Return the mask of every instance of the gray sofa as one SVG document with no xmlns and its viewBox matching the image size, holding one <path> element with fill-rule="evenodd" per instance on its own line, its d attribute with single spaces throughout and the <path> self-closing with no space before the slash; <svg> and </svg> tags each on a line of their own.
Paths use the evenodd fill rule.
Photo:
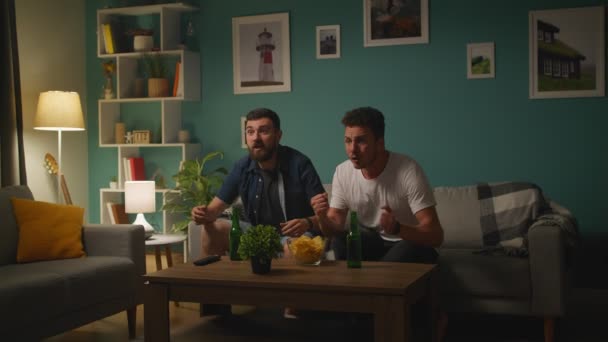
<svg viewBox="0 0 608 342">
<path fill-rule="evenodd" d="M 545 325 L 545 341 L 553 341 L 553 331 L 554 319 L 564 315 L 566 310 L 566 297 L 570 287 L 569 276 L 571 272 L 568 266 L 566 255 L 565 233 L 559 226 L 533 224 L 528 231 L 528 256 L 521 257 L 506 255 L 503 249 L 485 249 L 486 253 L 478 253 L 483 250 L 480 218 L 484 209 L 478 197 L 476 186 L 434 188 L 438 215 L 444 230 L 444 242 L 439 251 L 440 303 L 444 312 L 451 313 L 488 313 L 533 316 L 543 318 Z M 509 227 L 509 221 L 500 223 Z M 531 199 L 519 199 L 530 203 Z"/>
<path fill-rule="evenodd" d="M 84 225 L 83 230 L 83 240 L 86 256 L 79 258 L 16 264 L 16 256 L 18 237 L 18 228 L 14 217 L 10 197 L 33 199 L 32 194 L 27 186 L 13 186 L 0 189 L 0 262 L 0 335 L 4 341 L 36 341 L 63 332 L 116 313 L 126 310 L 130 337 L 135 338 L 135 321 L 136 305 L 140 302 L 141 275 L 145 273 L 145 251 L 143 227 L 138 225 L 124 225 L 120 227 L 105 225 Z"/>
<path fill-rule="evenodd" d="M 527 232 L 529 257 L 518 257 L 495 253 L 489 255 L 478 252 L 484 249 L 480 219 L 482 212 L 481 203 L 478 197 L 477 186 L 464 186 L 460 187 L 438 187 L 434 189 L 438 215 L 444 231 L 444 244 L 439 248 L 440 302 L 443 310 L 448 313 L 489 313 L 534 316 L 544 319 L 547 341 L 552 340 L 554 319 L 565 315 L 566 305 L 566 297 L 570 288 L 569 276 L 572 272 L 566 261 L 566 246 L 564 233 L 558 226 L 544 225 L 536 225 Z M 200 257 L 201 231 L 202 227 L 190 222 L 188 233 L 189 255 L 191 260 Z M 326 191 L 331 195 L 331 184 L 324 184 Z M 509 221 L 500 223 L 509 226 Z"/>
</svg>

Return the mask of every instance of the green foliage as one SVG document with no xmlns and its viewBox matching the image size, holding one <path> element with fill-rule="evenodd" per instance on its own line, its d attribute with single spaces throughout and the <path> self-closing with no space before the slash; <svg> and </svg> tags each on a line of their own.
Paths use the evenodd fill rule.
<svg viewBox="0 0 608 342">
<path fill-rule="evenodd" d="M 247 230 L 241 237 L 238 252 L 243 260 L 247 260 L 253 256 L 257 256 L 259 258 L 269 259 L 278 258 L 279 253 L 283 251 L 283 248 L 280 241 L 280 236 L 275 227 L 268 225 L 257 225 Z"/>
<path fill-rule="evenodd" d="M 216 169 L 208 173 L 204 172 L 205 164 L 216 157 L 223 158 L 223 153 L 218 151 L 209 153 L 200 160 L 188 160 L 183 163 L 177 174 L 172 177 L 176 184 L 175 188 L 165 194 L 165 203 L 162 208 L 172 213 L 179 213 L 184 216 L 184 220 L 176 223 L 172 226 L 172 231 L 177 232 L 182 232 L 186 231 L 190 220 L 190 215 L 193 208 L 200 205 L 206 205 L 212 200 L 221 186 L 223 181 L 223 176 L 227 174 L 227 170 L 222 167 Z"/>
<path fill-rule="evenodd" d="M 167 78 L 168 74 L 168 70 L 165 62 L 160 54 L 156 53 L 157 54 L 144 54 L 141 61 L 143 64 L 143 71 L 146 77 L 151 78 Z"/>
</svg>

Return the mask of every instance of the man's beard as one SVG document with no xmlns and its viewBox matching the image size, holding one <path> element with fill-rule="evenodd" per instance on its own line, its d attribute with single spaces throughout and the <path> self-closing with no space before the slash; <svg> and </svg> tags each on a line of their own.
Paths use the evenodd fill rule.
<svg viewBox="0 0 608 342">
<path fill-rule="evenodd" d="M 257 162 L 264 162 L 270 160 L 274 154 L 277 149 L 277 145 L 266 146 L 262 143 L 254 143 L 254 146 L 248 148 L 251 159 Z M 261 147 L 261 150 L 254 151 L 254 147 Z"/>
</svg>

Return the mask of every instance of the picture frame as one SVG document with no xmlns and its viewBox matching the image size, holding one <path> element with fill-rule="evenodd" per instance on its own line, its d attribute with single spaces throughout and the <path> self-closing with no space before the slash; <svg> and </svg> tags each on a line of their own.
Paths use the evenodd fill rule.
<svg viewBox="0 0 608 342">
<path fill-rule="evenodd" d="M 233 60 L 233 80 L 234 94 L 268 93 L 275 92 L 291 92 L 290 62 L 289 13 L 280 13 L 232 18 Z"/>
<path fill-rule="evenodd" d="M 241 116 L 240 118 L 241 136 L 241 147 L 246 149 L 247 148 L 246 137 L 246 121 L 247 121 L 245 116 Z"/>
<path fill-rule="evenodd" d="M 150 142 L 150 130 L 133 130 L 132 133 L 132 143 L 135 144 L 149 144 Z"/>
<path fill-rule="evenodd" d="M 605 69 L 604 6 L 599 6 L 562 9 L 533 11 L 529 12 L 529 99 L 586 97 L 605 96 Z"/>
<path fill-rule="evenodd" d="M 391 1 L 381 0 L 363 0 L 364 32 L 364 47 L 369 47 L 410 44 L 425 44 L 429 42 L 429 37 L 428 0 Z"/>
<path fill-rule="evenodd" d="M 494 42 L 485 42 L 483 43 L 473 43 L 467 44 L 467 78 L 470 79 L 495 78 L 495 46 Z"/>
<path fill-rule="evenodd" d="M 329 59 L 340 58 L 341 53 L 340 50 L 340 25 L 327 25 L 323 26 L 316 26 L 316 59 Z"/>
</svg>

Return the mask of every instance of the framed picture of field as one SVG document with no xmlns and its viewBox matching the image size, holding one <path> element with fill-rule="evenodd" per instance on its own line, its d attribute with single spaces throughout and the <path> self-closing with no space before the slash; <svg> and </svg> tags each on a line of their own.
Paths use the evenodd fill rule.
<svg viewBox="0 0 608 342">
<path fill-rule="evenodd" d="M 529 12 L 529 95 L 530 99 L 549 98 L 582 97 L 604 96 L 605 88 L 605 81 L 604 6 L 534 11 Z"/>
<path fill-rule="evenodd" d="M 495 67 L 494 42 L 488 42 L 486 43 L 475 43 L 467 44 L 467 78 L 471 79 L 490 78 L 495 78 Z"/>
<path fill-rule="evenodd" d="M 290 66 L 289 13 L 284 13 L 271 14 L 232 18 L 233 56 L 233 72 L 234 94 L 242 94 L 280 92 L 291 92 Z"/>
</svg>

